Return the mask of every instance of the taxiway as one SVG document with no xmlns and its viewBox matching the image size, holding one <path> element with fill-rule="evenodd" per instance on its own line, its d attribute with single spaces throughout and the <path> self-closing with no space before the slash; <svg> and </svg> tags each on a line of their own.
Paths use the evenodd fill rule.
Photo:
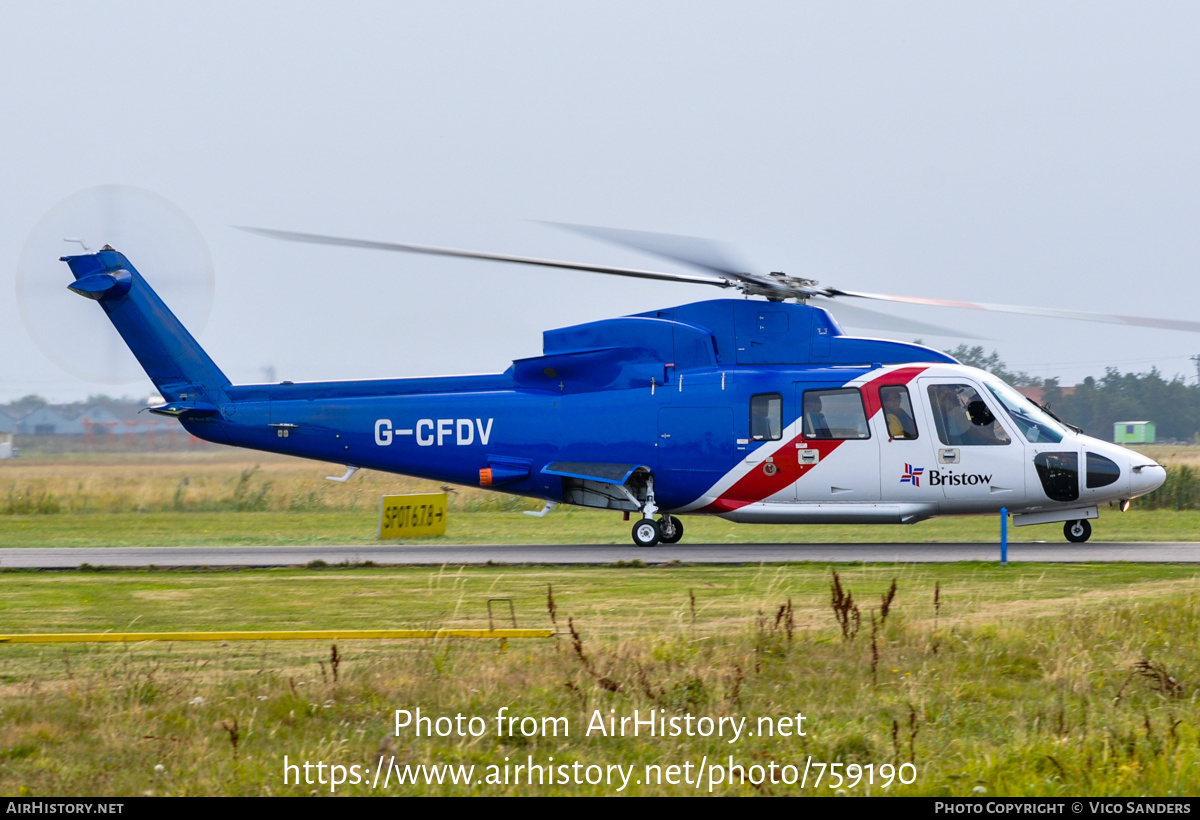
<svg viewBox="0 0 1200 820">
<path fill-rule="evenodd" d="M 718 564 L 813 562 L 834 563 L 919 563 L 968 561 L 999 562 L 1000 549 L 996 543 L 927 544 L 923 543 L 879 543 L 875 544 L 679 544 L 646 549 L 628 545 L 539 545 L 407 546 L 399 545 L 89 548 L 0 548 L 0 568 L 72 569 L 85 564 L 96 567 L 265 567 L 302 566 L 318 560 L 330 564 L 422 565 L 465 564 L 609 565 L 620 562 Z M 1079 545 L 1064 543 L 1010 543 L 1007 559 L 1012 563 L 1045 562 L 1099 562 L 1200 563 L 1200 542 L 1097 542 Z"/>
</svg>

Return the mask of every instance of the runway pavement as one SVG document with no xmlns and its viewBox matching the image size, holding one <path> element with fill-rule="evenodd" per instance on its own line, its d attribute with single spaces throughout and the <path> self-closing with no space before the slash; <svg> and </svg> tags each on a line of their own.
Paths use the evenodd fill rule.
<svg viewBox="0 0 1200 820">
<path fill-rule="evenodd" d="M 395 545 L 101 548 L 0 548 L 0 568 L 70 569 L 85 565 L 111 567 L 261 567 L 302 566 L 317 560 L 332 564 L 372 562 L 381 565 L 511 564 L 603 565 L 639 560 L 645 563 L 725 564 L 803 562 L 850 562 L 914 563 L 968 561 L 1000 561 L 998 544 L 900 544 L 680 544 L 641 549 L 632 545 L 539 545 L 409 546 Z M 1174 543 L 1156 542 L 1071 544 L 1066 542 L 1010 544 L 1008 554 L 1009 562 L 1151 562 L 1200 563 L 1200 543 Z"/>
</svg>

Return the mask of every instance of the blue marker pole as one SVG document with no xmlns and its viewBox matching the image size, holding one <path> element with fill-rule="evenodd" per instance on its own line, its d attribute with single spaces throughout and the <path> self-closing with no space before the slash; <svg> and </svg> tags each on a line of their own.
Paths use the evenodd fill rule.
<svg viewBox="0 0 1200 820">
<path fill-rule="evenodd" d="M 1002 565 L 1007 565 L 1007 509 L 1003 507 L 1000 511 L 1001 517 L 1001 561 Z"/>
</svg>

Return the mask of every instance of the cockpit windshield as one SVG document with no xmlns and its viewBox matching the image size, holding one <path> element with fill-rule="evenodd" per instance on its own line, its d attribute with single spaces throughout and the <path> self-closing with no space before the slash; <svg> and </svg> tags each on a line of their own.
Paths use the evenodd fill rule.
<svg viewBox="0 0 1200 820">
<path fill-rule="evenodd" d="M 987 381 L 987 388 L 1003 406 L 1006 411 L 1028 441 L 1034 443 L 1050 442 L 1055 443 L 1062 441 L 1067 431 L 1056 421 L 1036 405 L 1007 384 Z"/>
</svg>

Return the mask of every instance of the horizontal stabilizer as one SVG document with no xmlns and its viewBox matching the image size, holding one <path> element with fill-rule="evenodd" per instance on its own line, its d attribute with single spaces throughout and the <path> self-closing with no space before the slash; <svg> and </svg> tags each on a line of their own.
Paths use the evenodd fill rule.
<svg viewBox="0 0 1200 820">
<path fill-rule="evenodd" d="M 150 413 L 171 417 L 196 417 L 217 415 L 218 409 L 214 404 L 203 401 L 192 401 L 186 402 L 181 401 L 177 402 L 169 402 L 163 405 L 149 408 Z"/>
<path fill-rule="evenodd" d="M 127 294 L 133 281 L 129 271 L 119 269 L 115 271 L 89 274 L 80 278 L 67 288 L 80 295 L 98 301 L 103 299 L 116 298 Z"/>
</svg>

